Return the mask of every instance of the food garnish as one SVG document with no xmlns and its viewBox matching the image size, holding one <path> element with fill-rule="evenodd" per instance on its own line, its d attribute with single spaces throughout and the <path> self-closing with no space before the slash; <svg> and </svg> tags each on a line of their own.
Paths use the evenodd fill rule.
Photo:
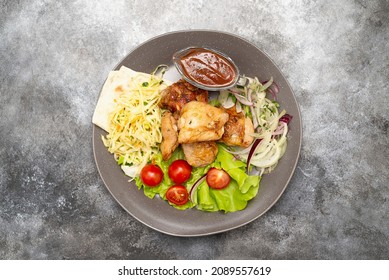
<svg viewBox="0 0 389 280">
<path fill-rule="evenodd" d="M 167 190 L 166 195 L 166 199 L 171 203 L 178 206 L 183 205 L 185 205 L 189 200 L 189 194 L 187 190 L 184 186 L 178 185 L 174 185 Z"/>
<path fill-rule="evenodd" d="M 178 159 L 180 160 L 176 160 L 169 166 L 168 173 L 169 177 L 171 178 L 174 183 L 179 184 L 186 183 L 184 182 L 188 181 L 191 175 L 192 170 L 192 166 L 188 164 L 188 162 L 182 159 Z"/>
<path fill-rule="evenodd" d="M 160 167 L 156 165 L 152 164 L 146 164 L 142 169 L 140 173 L 140 177 L 143 183 L 144 184 L 150 187 L 154 187 L 158 185 L 162 182 L 164 174 Z"/>
<path fill-rule="evenodd" d="M 222 169 L 218 169 L 213 167 L 207 173 L 206 177 L 206 181 L 209 187 L 215 189 L 222 189 L 228 186 L 230 182 L 230 177 L 228 173 Z"/>
</svg>

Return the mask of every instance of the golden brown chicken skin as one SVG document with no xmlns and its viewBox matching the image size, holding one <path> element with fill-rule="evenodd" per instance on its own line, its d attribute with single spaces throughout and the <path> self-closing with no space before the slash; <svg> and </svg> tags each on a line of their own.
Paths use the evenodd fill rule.
<svg viewBox="0 0 389 280">
<path fill-rule="evenodd" d="M 194 86 L 182 79 L 177 82 L 171 85 L 161 92 L 162 96 L 159 104 L 161 108 L 167 109 L 174 113 L 177 112 L 179 113 L 185 104 L 191 101 L 197 101 L 207 103 L 208 101 L 208 91 L 200 89 Z"/>
<path fill-rule="evenodd" d="M 247 117 L 245 119 L 245 134 L 243 142 L 241 146 L 243 147 L 247 147 L 251 145 L 251 144 L 254 140 L 254 137 L 252 136 L 254 133 L 254 127 L 251 118 Z"/>
<path fill-rule="evenodd" d="M 225 110 L 229 116 L 228 120 L 224 127 L 224 133 L 221 139 L 222 142 L 229 146 L 235 146 L 248 147 L 252 143 L 253 139 L 251 135 L 254 131 L 253 125 L 251 119 L 246 117 L 242 112 L 237 113 L 235 106 Z"/>
<path fill-rule="evenodd" d="M 213 162 L 215 159 L 217 155 L 218 151 L 218 147 L 216 143 L 211 141 L 207 142 L 198 142 L 194 143 L 182 144 L 183 151 L 186 159 L 189 164 L 194 167 L 199 167 L 207 165 Z"/>
<path fill-rule="evenodd" d="M 178 139 L 179 144 L 185 143 L 189 143 L 220 140 L 224 132 L 224 126 L 230 117 L 224 110 L 202 102 L 192 101 L 183 106 L 178 123 L 179 132 Z"/>
<path fill-rule="evenodd" d="M 221 140 L 226 144 L 230 146 L 241 146 L 243 142 L 245 133 L 245 117 L 243 113 L 241 112 L 237 113 L 235 106 L 232 107 L 224 110 L 228 113 L 229 117 L 229 118 L 224 128 L 224 133 Z"/>
<path fill-rule="evenodd" d="M 175 119 L 170 111 L 167 111 L 163 113 L 161 121 L 162 141 L 160 147 L 163 159 L 165 161 L 169 159 L 174 151 L 178 146 L 179 145 L 178 140 L 178 133 L 177 120 Z"/>
</svg>

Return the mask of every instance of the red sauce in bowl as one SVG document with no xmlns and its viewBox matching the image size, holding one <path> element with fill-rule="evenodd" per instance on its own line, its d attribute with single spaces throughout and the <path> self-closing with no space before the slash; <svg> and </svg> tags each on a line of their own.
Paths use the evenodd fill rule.
<svg viewBox="0 0 389 280">
<path fill-rule="evenodd" d="M 181 68 L 186 76 L 199 84 L 210 87 L 221 87 L 230 85 L 234 82 L 237 74 L 234 65 L 226 58 L 208 49 L 197 48 L 191 50 L 180 59 Z"/>
</svg>

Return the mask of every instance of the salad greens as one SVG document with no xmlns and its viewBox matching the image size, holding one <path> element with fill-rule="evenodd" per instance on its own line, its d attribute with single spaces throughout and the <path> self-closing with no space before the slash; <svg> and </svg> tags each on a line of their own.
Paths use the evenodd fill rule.
<svg viewBox="0 0 389 280">
<path fill-rule="evenodd" d="M 258 191 L 261 177 L 256 175 L 248 175 L 245 171 L 246 167 L 246 163 L 237 159 L 231 154 L 225 150 L 221 144 L 218 144 L 218 154 L 215 160 L 212 164 L 202 167 L 193 167 L 190 179 L 182 185 L 186 187 L 189 192 L 196 181 L 204 175 L 210 168 L 214 167 L 220 169 L 224 169 L 231 177 L 230 183 L 225 189 L 213 189 L 208 186 L 206 180 L 201 183 L 195 191 L 192 201 L 180 206 L 170 203 L 174 207 L 182 210 L 195 207 L 200 210 L 205 211 L 217 211 L 232 212 L 244 209 L 247 205 L 248 201 L 255 197 Z M 143 184 L 139 176 L 134 179 L 139 189 L 143 188 L 144 193 L 148 198 L 153 198 L 157 195 L 166 201 L 166 193 L 169 188 L 174 185 L 173 181 L 168 177 L 168 168 L 173 161 L 179 159 L 185 159 L 182 149 L 179 147 L 174 152 L 168 161 L 163 161 L 161 153 L 157 154 L 154 159 L 154 164 L 158 165 L 162 170 L 164 174 L 164 178 L 160 185 L 153 187 L 149 187 Z"/>
</svg>

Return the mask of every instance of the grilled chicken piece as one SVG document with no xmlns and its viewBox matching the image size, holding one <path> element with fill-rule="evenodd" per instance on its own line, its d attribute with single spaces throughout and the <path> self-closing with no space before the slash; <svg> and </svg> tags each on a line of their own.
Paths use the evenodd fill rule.
<svg viewBox="0 0 389 280">
<path fill-rule="evenodd" d="M 185 143 L 189 143 L 220 140 L 224 132 L 224 124 L 228 121 L 229 115 L 222 109 L 217 108 L 206 103 L 195 101 L 191 101 L 183 106 L 180 117 L 178 121 L 178 126 L 179 130 L 178 141 L 180 144 Z"/>
<path fill-rule="evenodd" d="M 247 117 L 245 119 L 245 134 L 243 142 L 241 146 L 243 147 L 247 147 L 251 145 L 251 144 L 254 140 L 254 138 L 252 135 L 254 132 L 254 126 L 251 119 Z"/>
<path fill-rule="evenodd" d="M 213 162 L 217 156 L 218 150 L 217 144 L 214 142 L 210 141 L 208 142 L 198 142 L 194 143 L 182 144 L 183 151 L 186 159 L 189 164 L 194 167 L 199 167 L 207 165 Z"/>
<path fill-rule="evenodd" d="M 241 146 L 243 142 L 245 134 L 245 117 L 243 113 L 242 112 L 238 113 L 236 110 L 235 106 L 232 107 L 224 110 L 228 113 L 229 117 L 229 118 L 224 128 L 224 133 L 221 140 L 226 144 L 230 146 Z"/>
<path fill-rule="evenodd" d="M 178 140 L 178 133 L 177 120 L 175 119 L 170 111 L 166 111 L 162 116 L 161 122 L 162 140 L 160 147 L 163 159 L 165 161 L 169 159 L 174 151 L 177 147 L 179 145 Z"/>
<path fill-rule="evenodd" d="M 177 82 L 171 85 L 161 92 L 162 96 L 161 100 L 159 104 L 161 108 L 167 109 L 174 113 L 177 112 L 179 113 L 185 104 L 191 101 L 197 101 L 207 103 L 208 101 L 208 91 L 200 89 L 194 86 L 182 79 Z"/>
<path fill-rule="evenodd" d="M 242 112 L 237 113 L 235 106 L 225 110 L 229 115 L 229 119 L 224 127 L 224 133 L 221 140 L 228 146 L 236 146 L 247 147 L 253 142 L 253 138 L 250 134 L 254 133 L 254 130 L 252 122 L 250 118 L 246 118 Z"/>
</svg>

